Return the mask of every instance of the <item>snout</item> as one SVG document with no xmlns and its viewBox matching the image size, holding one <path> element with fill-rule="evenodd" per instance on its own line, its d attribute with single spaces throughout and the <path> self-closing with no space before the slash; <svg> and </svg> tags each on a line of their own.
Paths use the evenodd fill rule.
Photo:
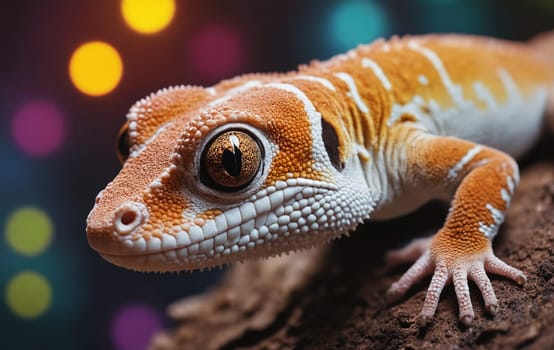
<svg viewBox="0 0 554 350">
<path fill-rule="evenodd" d="M 94 208 L 88 218 L 86 231 L 88 241 L 92 248 L 103 255 L 126 255 L 141 254 L 140 246 L 133 244 L 137 237 L 139 230 L 148 219 L 148 211 L 144 204 L 136 202 L 126 202 L 119 206 L 116 210 L 111 213 Z"/>
</svg>

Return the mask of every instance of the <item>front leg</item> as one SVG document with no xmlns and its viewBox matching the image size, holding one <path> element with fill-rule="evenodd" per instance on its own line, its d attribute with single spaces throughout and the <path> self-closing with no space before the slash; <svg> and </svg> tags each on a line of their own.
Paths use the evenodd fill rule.
<svg viewBox="0 0 554 350">
<path fill-rule="evenodd" d="M 474 281 L 483 295 L 486 310 L 494 315 L 497 307 L 497 298 L 486 272 L 494 273 L 505 276 L 521 284 L 527 281 L 523 273 L 500 260 L 493 253 L 491 242 L 504 218 L 504 213 L 508 208 L 519 178 L 517 164 L 510 156 L 496 150 L 455 138 L 432 136 L 417 132 L 413 138 L 408 154 L 408 172 L 406 181 L 424 188 L 455 192 L 445 224 L 432 239 L 430 246 L 401 278 L 389 288 L 388 297 L 393 300 L 402 297 L 412 285 L 427 275 L 433 275 L 420 316 L 420 323 L 425 324 L 434 316 L 441 293 L 447 282 L 453 282 L 459 305 L 459 317 L 463 324 L 470 325 L 475 316 L 469 295 L 468 278 Z"/>
</svg>

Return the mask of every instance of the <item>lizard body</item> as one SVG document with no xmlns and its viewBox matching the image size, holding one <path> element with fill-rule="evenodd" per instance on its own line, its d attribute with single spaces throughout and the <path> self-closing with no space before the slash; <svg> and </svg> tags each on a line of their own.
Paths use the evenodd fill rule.
<svg viewBox="0 0 554 350">
<path fill-rule="evenodd" d="M 496 258 L 490 245 L 508 208 L 518 182 L 518 167 L 513 158 L 521 155 L 539 138 L 548 104 L 554 100 L 554 63 L 536 45 L 512 43 L 493 39 L 454 35 L 395 38 L 362 46 L 324 62 L 315 62 L 285 74 L 249 74 L 222 82 L 210 88 L 184 86 L 162 90 L 136 103 L 130 110 L 122 137 L 123 153 L 129 153 L 120 174 L 99 194 L 87 221 L 88 242 L 107 260 L 119 266 L 145 271 L 171 271 L 203 268 L 306 248 L 347 233 L 365 219 L 385 219 L 405 214 L 436 198 L 451 200 L 451 208 L 443 228 L 431 239 L 417 242 L 389 256 L 394 261 L 418 260 L 389 290 L 389 298 L 399 298 L 422 277 L 433 274 L 421 316 L 424 322 L 433 317 L 440 294 L 447 281 L 453 280 L 460 307 L 460 319 L 468 325 L 474 317 L 469 295 L 468 278 L 473 279 L 482 292 L 488 312 L 495 313 L 497 301 L 486 272 L 498 273 L 523 284 L 524 274 Z"/>
</svg>

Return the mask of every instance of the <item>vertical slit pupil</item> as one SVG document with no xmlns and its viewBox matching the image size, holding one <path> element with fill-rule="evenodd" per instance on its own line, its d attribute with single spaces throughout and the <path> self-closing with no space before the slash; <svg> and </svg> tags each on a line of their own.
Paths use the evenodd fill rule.
<svg viewBox="0 0 554 350">
<path fill-rule="evenodd" d="M 230 149 L 225 149 L 222 154 L 222 164 L 224 169 L 230 176 L 235 177 L 239 176 L 241 172 L 242 164 L 242 153 L 237 146 L 233 146 L 233 151 L 229 150 Z"/>
</svg>

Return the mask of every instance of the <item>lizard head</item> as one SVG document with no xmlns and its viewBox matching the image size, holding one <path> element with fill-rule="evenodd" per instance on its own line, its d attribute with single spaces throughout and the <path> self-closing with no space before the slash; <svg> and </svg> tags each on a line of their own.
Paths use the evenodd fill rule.
<svg viewBox="0 0 554 350">
<path fill-rule="evenodd" d="M 124 163 L 120 173 L 97 197 L 95 205 L 87 220 L 87 235 L 90 245 L 110 262 L 127 268 L 144 271 L 170 271 L 200 269 L 255 257 L 269 256 L 309 247 L 336 237 L 352 229 L 372 211 L 376 198 L 368 190 L 357 157 L 350 155 L 347 136 L 335 121 L 325 121 L 302 90 L 291 84 L 251 82 L 219 94 L 209 89 L 186 87 L 166 89 L 138 102 L 131 108 L 118 143 Z"/>
</svg>

